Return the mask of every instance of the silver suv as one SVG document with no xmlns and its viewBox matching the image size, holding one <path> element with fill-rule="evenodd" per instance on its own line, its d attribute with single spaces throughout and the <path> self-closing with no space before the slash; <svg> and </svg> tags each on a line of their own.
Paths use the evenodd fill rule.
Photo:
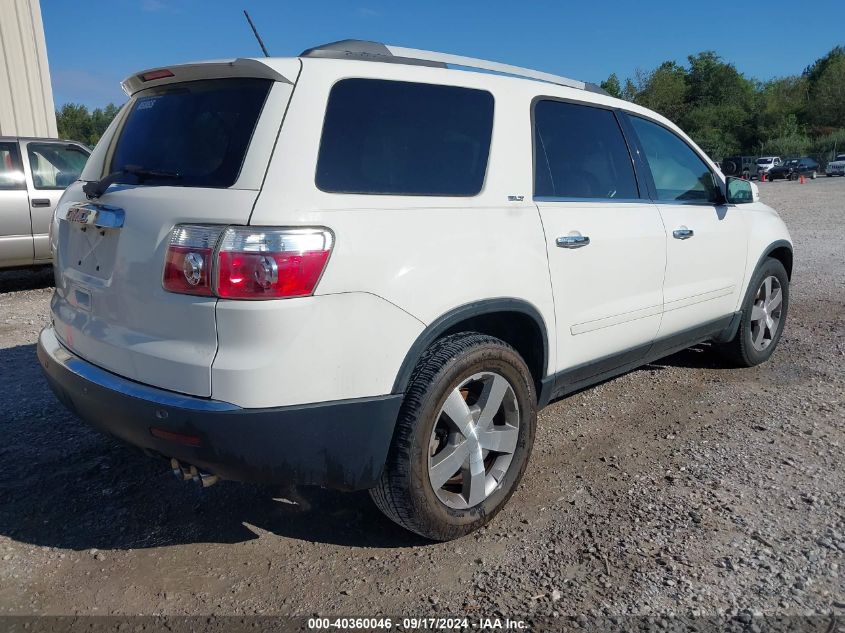
<svg viewBox="0 0 845 633">
<path fill-rule="evenodd" d="M 48 232 L 54 208 L 66 187 L 77 180 L 88 159 L 91 151 L 80 143 L 56 139 L 34 138 L 0 137 L 0 268 L 49 264 L 51 260 Z"/>
</svg>

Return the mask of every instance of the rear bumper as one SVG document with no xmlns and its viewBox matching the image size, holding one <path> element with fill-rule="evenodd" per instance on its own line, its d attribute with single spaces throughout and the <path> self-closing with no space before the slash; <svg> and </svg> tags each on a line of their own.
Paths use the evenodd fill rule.
<svg viewBox="0 0 845 633">
<path fill-rule="evenodd" d="M 37 352 L 50 386 L 63 404 L 92 426 L 147 451 L 170 458 L 174 457 L 222 478 L 255 483 L 314 485 L 344 490 L 366 489 L 376 485 L 384 466 L 402 399 L 402 394 L 277 408 L 244 409 L 228 403 L 178 394 L 125 379 L 86 362 L 62 346 L 50 326 L 40 333 Z"/>
</svg>

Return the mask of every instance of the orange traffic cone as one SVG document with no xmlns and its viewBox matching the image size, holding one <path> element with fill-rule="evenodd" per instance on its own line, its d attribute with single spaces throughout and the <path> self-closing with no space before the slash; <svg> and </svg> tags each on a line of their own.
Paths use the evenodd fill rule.
<svg viewBox="0 0 845 633">
<path fill-rule="evenodd" d="M 763 171 L 760 175 L 760 182 L 766 182 L 766 173 L 764 172 Z"/>
<path fill-rule="evenodd" d="M 805 184 L 805 178 L 803 174 L 801 174 L 799 178 L 799 183 L 801 184 Z"/>
</svg>

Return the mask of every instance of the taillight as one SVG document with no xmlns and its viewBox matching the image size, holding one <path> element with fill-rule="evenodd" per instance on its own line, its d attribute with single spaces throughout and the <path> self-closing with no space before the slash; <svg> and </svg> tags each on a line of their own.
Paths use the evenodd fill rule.
<svg viewBox="0 0 845 633">
<path fill-rule="evenodd" d="M 333 243 L 333 234 L 325 228 L 286 228 L 186 225 L 177 225 L 173 230 L 165 264 L 164 288 L 172 292 L 211 296 L 229 299 L 274 299 L 307 296 L 312 294 L 327 263 Z"/>
<path fill-rule="evenodd" d="M 312 293 L 323 272 L 332 247 L 333 239 L 331 232 L 325 229 L 267 229 L 256 227 L 231 227 L 226 229 L 221 239 L 215 270 L 215 287 L 217 295 L 223 298 L 246 299 L 266 299 L 308 296 Z"/>
<path fill-rule="evenodd" d="M 220 226 L 188 225 L 178 225 L 172 230 L 170 244 L 166 254 L 163 283 L 165 289 L 172 292 L 206 296 L 213 295 L 211 283 L 211 271 L 214 248 L 224 227 Z"/>
</svg>

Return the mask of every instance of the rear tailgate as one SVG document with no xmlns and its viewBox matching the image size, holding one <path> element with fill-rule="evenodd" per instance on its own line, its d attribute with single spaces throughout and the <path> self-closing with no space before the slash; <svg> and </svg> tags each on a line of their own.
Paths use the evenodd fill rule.
<svg viewBox="0 0 845 633">
<path fill-rule="evenodd" d="M 57 288 L 51 303 L 57 336 L 71 350 L 88 361 L 121 376 L 151 385 L 196 396 L 211 396 L 210 372 L 217 347 L 214 297 L 175 294 L 162 289 L 162 274 L 171 232 L 175 224 L 247 224 L 265 172 L 292 87 L 290 82 L 255 75 L 278 73 L 252 61 L 235 69 L 234 62 L 175 67 L 172 77 L 150 82 L 126 80 L 137 91 L 98 145 L 81 178 L 93 181 L 132 164 L 160 175 L 149 177 L 125 174 L 100 197 L 88 203 L 80 181 L 68 188 L 57 210 L 53 231 Z M 102 218 L 91 225 L 78 210 L 81 202 Z M 111 226 L 108 218 L 121 218 Z"/>
</svg>

